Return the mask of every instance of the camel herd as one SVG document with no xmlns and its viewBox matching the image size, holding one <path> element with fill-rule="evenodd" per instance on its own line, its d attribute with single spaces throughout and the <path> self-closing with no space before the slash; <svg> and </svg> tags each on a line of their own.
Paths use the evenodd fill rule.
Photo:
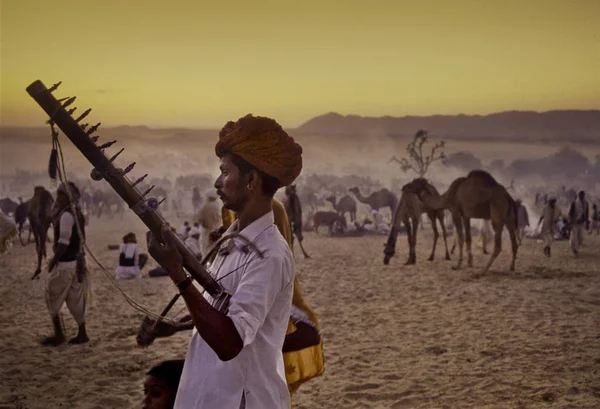
<svg viewBox="0 0 600 409">
<path fill-rule="evenodd" d="M 483 271 L 486 274 L 502 250 L 502 233 L 505 226 L 511 239 L 512 255 L 510 270 L 514 271 L 519 242 L 517 214 L 520 204 L 513 199 L 505 187 L 498 183 L 488 172 L 481 170 L 474 170 L 464 177 L 460 177 L 453 182 L 445 193 L 440 194 L 436 188 L 424 178 L 418 178 L 403 186 L 400 201 L 396 199 L 395 195 L 387 189 L 381 189 L 364 198 L 357 186 L 349 189 L 359 201 L 368 205 L 374 210 L 389 207 L 393 215 L 391 228 L 384 250 L 384 264 L 388 264 L 395 253 L 397 237 L 403 223 L 407 232 L 409 255 L 406 264 L 416 264 L 416 246 L 418 229 L 422 214 L 426 214 L 430 221 L 434 233 L 432 250 L 428 260 L 434 260 L 439 237 L 438 222 L 441 228 L 445 249 L 445 259 L 450 261 L 450 253 L 448 249 L 448 235 L 444 217 L 446 209 L 450 212 L 456 231 L 456 237 L 459 251 L 458 262 L 452 269 L 462 268 L 466 243 L 467 265 L 471 268 L 473 264 L 472 249 L 471 219 L 479 219 L 490 220 L 494 233 L 494 249 Z M 338 200 L 332 195 L 324 200 L 331 202 L 335 211 L 317 211 L 312 217 L 312 227 L 316 233 L 321 226 L 328 226 L 331 234 L 336 223 L 343 228 L 346 226 L 346 213 L 353 222 L 356 218 L 357 202 L 350 196 L 346 195 Z M 286 210 L 294 222 L 294 231 L 301 243 L 301 208 L 294 186 L 286 190 Z"/>
</svg>

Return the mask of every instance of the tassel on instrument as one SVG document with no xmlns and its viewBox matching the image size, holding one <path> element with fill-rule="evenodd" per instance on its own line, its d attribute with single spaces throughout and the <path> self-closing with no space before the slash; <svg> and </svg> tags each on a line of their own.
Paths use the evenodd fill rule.
<svg viewBox="0 0 600 409">
<path fill-rule="evenodd" d="M 51 151 L 48 168 L 49 177 L 53 180 L 56 180 L 58 169 L 58 152 L 57 150 L 54 146 Z"/>
</svg>

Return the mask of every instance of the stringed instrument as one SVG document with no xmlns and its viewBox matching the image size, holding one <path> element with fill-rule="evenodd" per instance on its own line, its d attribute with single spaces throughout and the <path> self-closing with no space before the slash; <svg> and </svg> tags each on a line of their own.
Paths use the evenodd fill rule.
<svg viewBox="0 0 600 409">
<path fill-rule="evenodd" d="M 76 108 L 66 109 L 75 102 L 76 97 L 58 99 L 54 97 L 53 93 L 62 82 L 57 83 L 48 89 L 41 80 L 37 80 L 27 87 L 27 91 L 30 95 L 50 117 L 49 124 L 58 126 L 67 137 L 94 167 L 91 173 L 91 178 L 97 181 L 104 179 L 127 204 L 149 229 L 155 237 L 161 240 L 161 227 L 167 223 L 158 210 L 160 204 L 156 198 L 148 197 L 155 185 L 140 193 L 136 186 L 146 178 L 147 174 L 133 181 L 129 180 L 126 175 L 135 167 L 135 161 L 124 169 L 118 168 L 112 163 L 124 150 L 123 148 L 109 159 L 103 152 L 117 141 L 110 141 L 97 146 L 98 137 L 93 135 L 99 127 L 100 123 L 88 128 L 88 124 L 80 123 L 91 112 L 90 108 L 74 119 L 72 115 Z M 182 256 L 184 268 L 212 297 L 215 301 L 213 307 L 225 313 L 231 296 L 210 274 L 203 265 L 179 237 L 175 237 L 176 248 Z M 163 317 L 178 297 L 178 294 L 161 315 Z"/>
</svg>

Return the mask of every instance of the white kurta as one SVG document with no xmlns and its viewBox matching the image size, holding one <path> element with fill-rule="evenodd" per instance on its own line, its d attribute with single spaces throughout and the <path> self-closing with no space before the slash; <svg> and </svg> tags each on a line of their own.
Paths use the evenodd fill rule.
<svg viewBox="0 0 600 409">
<path fill-rule="evenodd" d="M 124 253 L 126 258 L 130 259 L 134 258 L 134 266 L 123 266 L 119 265 L 116 270 L 116 279 L 130 279 L 141 278 L 141 271 L 139 265 L 139 261 L 140 251 L 137 243 L 122 243 L 120 246 L 120 253 Z"/>
<path fill-rule="evenodd" d="M 228 314 L 242 338 L 244 347 L 237 357 L 224 363 L 194 329 L 187 353 L 174 409 L 239 409 L 243 398 L 247 409 L 290 409 L 290 399 L 285 376 L 282 348 L 290 315 L 293 287 L 294 260 L 290 248 L 274 224 L 274 217 L 271 211 L 246 227 L 241 233 L 265 254 L 262 260 L 254 250 L 244 251 L 245 243 L 238 239 L 234 240 L 229 254 L 218 254 L 211 267 L 212 273 L 229 292 L 233 293 Z M 231 232 L 237 230 L 237 220 L 227 231 Z M 212 297 L 205 293 L 205 298 L 212 303 Z"/>
</svg>

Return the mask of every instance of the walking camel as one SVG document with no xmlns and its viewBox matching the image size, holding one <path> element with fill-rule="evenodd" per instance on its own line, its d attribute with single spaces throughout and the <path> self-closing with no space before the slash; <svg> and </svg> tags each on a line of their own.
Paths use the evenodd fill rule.
<svg viewBox="0 0 600 409">
<path fill-rule="evenodd" d="M 358 187 L 354 187 L 349 190 L 355 195 L 359 202 L 364 203 L 368 205 L 374 210 L 378 211 L 382 208 L 389 207 L 392 215 L 393 215 L 396 209 L 398 204 L 398 200 L 392 192 L 385 188 L 379 190 L 371 194 L 367 197 L 363 197 Z"/>
<path fill-rule="evenodd" d="M 502 231 L 505 226 L 509 232 L 512 248 L 512 259 L 509 271 L 514 271 L 518 248 L 517 233 L 517 205 L 505 188 L 501 185 L 487 172 L 480 170 L 473 170 L 467 176 L 456 179 L 444 194 L 437 197 L 429 192 L 426 187 L 426 180 L 418 179 L 409 184 L 407 189 L 418 194 L 426 206 L 438 210 L 447 209 L 451 211 L 458 239 L 459 251 L 459 259 L 457 265 L 452 269 L 461 269 L 463 260 L 463 248 L 465 240 L 467 245 L 468 266 L 472 267 L 472 246 L 470 220 L 474 218 L 491 220 L 495 236 L 494 250 L 482 274 L 487 272 L 501 251 L 502 247 Z"/>
<path fill-rule="evenodd" d="M 37 278 L 41 272 L 41 266 L 42 258 L 46 258 L 46 246 L 47 232 L 52 222 L 52 208 L 54 203 L 54 199 L 51 193 L 41 186 L 34 187 L 34 196 L 29 200 L 28 213 L 28 217 L 30 224 L 30 229 L 33 233 L 36 245 L 37 257 L 37 267 L 31 279 Z"/>
<path fill-rule="evenodd" d="M 444 210 L 440 209 L 436 210 L 426 206 L 416 193 L 411 190 L 411 184 L 417 180 L 403 186 L 400 201 L 393 214 L 392 227 L 387 240 L 384 251 L 384 264 L 388 265 L 395 252 L 398 231 L 402 222 L 406 226 L 409 249 L 409 257 L 405 265 L 416 264 L 416 245 L 418 228 L 422 213 L 426 213 L 431 223 L 434 233 L 433 245 L 431 254 L 427 260 L 433 261 L 435 257 L 435 253 L 439 236 L 436 220 L 440 223 L 442 230 L 446 253 L 444 258 L 450 261 L 450 256 L 448 250 L 446 227 L 444 221 Z M 423 179 L 423 187 L 433 196 L 440 196 L 436 188 Z"/>
<path fill-rule="evenodd" d="M 285 192 L 286 198 L 283 204 L 289 220 L 291 235 L 291 246 L 293 252 L 294 246 L 294 236 L 297 237 L 301 250 L 305 258 L 310 258 L 310 257 L 305 250 L 302 243 L 303 239 L 302 226 L 302 212 L 301 203 L 296 192 L 296 185 L 290 185 L 285 188 Z"/>
<path fill-rule="evenodd" d="M 324 200 L 331 202 L 333 206 L 337 213 L 344 217 L 345 217 L 345 213 L 349 213 L 351 221 L 354 221 L 356 218 L 357 205 L 355 200 L 351 197 L 347 195 L 343 197 L 338 201 L 336 200 L 336 196 L 332 195 Z"/>
</svg>

